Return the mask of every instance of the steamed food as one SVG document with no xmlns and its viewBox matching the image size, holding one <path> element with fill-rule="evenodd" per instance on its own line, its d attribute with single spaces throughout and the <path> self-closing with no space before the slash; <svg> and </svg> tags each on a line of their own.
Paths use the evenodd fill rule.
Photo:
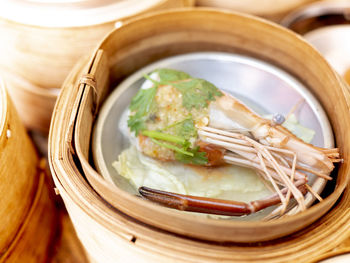
<svg viewBox="0 0 350 263">
<path fill-rule="evenodd" d="M 143 197 L 166 206 L 183 210 L 224 215 L 243 215 L 252 213 L 277 204 L 274 214 L 284 214 L 291 200 L 295 198 L 298 211 L 305 210 L 304 196 L 307 191 L 308 173 L 331 180 L 330 174 L 334 167 L 333 163 L 339 161 L 338 149 L 320 149 L 298 138 L 281 125 L 293 129 L 306 140 L 310 140 L 314 132 L 299 125 L 292 114 L 286 121 L 280 115 L 274 115 L 271 120 L 259 116 L 234 97 L 216 88 L 213 84 L 201 79 L 194 78 L 183 72 L 167 69 L 160 69 L 145 77 L 146 81 L 131 102 L 127 115 L 127 132 L 125 123 L 120 125 L 129 136 L 132 146 L 120 155 L 118 162 L 114 164 L 120 174 L 129 180 L 139 191 Z"/>
<path fill-rule="evenodd" d="M 119 173 L 130 181 L 131 184 L 137 189 L 142 186 L 146 186 L 151 188 L 188 195 L 192 195 L 215 198 L 220 198 L 245 202 L 259 199 L 270 194 L 270 192 L 255 172 L 251 169 L 234 165 L 226 165 L 213 168 L 198 166 L 180 164 L 176 162 L 162 162 L 146 156 L 138 151 L 134 145 L 121 153 L 118 161 L 113 164 Z"/>
</svg>

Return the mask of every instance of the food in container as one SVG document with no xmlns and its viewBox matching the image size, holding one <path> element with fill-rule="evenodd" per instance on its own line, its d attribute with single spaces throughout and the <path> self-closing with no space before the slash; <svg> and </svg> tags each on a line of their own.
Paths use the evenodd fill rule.
<svg viewBox="0 0 350 263">
<path fill-rule="evenodd" d="M 347 116 L 340 118 L 336 111 L 348 112 L 348 93 L 334 71 L 312 47 L 293 33 L 280 27 L 245 15 L 219 11 L 202 9 L 175 11 L 155 14 L 128 22 L 107 36 L 87 63 L 71 72 L 62 90 L 54 115 L 50 135 L 49 155 L 53 177 L 67 208 L 79 237 L 92 260 L 96 262 L 134 261 L 141 262 L 153 261 L 164 262 L 210 262 L 225 261 L 284 262 L 301 260 L 311 261 L 339 246 L 349 230 L 347 223 L 350 216 L 346 211 L 349 203 L 349 191 L 343 191 L 348 179 L 349 120 Z M 323 200 L 301 213 L 276 220 L 261 222 L 222 220 L 196 216 L 183 212 L 165 208 L 143 200 L 121 187 L 116 187 L 112 181 L 97 171 L 91 156 L 93 150 L 91 138 L 96 116 L 103 114 L 99 107 L 103 103 L 105 96 L 129 76 L 153 62 L 181 54 L 218 51 L 239 56 L 246 56 L 274 66 L 270 73 L 277 69 L 288 73 L 289 78 L 302 84 L 322 105 L 330 121 L 336 142 L 345 161 L 336 172 L 335 185 L 327 184 L 328 192 Z M 265 92 L 255 93 L 262 103 L 255 105 L 269 112 L 287 112 L 300 100 L 285 89 L 286 99 L 268 102 L 277 96 L 270 96 Z M 121 96 L 116 110 L 121 114 L 144 81 L 141 73 L 138 85 L 119 86 L 117 97 Z M 298 120 L 302 125 L 323 133 L 315 133 L 313 144 L 323 147 L 325 131 L 319 122 L 318 128 L 309 126 L 320 117 L 316 114 L 309 119 L 299 116 Z M 216 74 L 201 75 L 187 61 L 182 68 L 161 66 L 184 71 L 195 77 L 202 78 L 216 84 L 219 89 L 232 86 L 219 84 L 212 78 L 225 79 Z M 106 149 L 107 163 L 111 164 L 118 156 L 119 147 L 128 147 L 108 140 Z M 248 91 L 252 83 L 264 83 L 266 87 L 286 87 L 281 83 L 277 85 L 268 85 L 262 75 L 254 82 L 244 82 L 245 86 L 239 92 Z M 119 118 L 112 118 L 107 124 L 112 139 L 122 135 L 116 131 Z M 255 110 L 243 97 L 250 98 L 241 93 L 238 98 Z M 286 106 L 286 111 L 269 108 L 276 105 Z M 119 180 L 126 187 L 131 184 Z M 219 67 L 210 67 L 211 73 Z M 141 72 L 148 74 L 154 69 Z M 309 109 L 305 103 L 302 110 Z M 285 81 L 286 73 L 280 76 Z M 228 74 L 238 80 L 237 75 Z M 278 80 L 272 77 L 269 73 L 269 79 Z"/>
<path fill-rule="evenodd" d="M 261 118 L 232 96 L 216 88 L 213 84 L 202 79 L 192 78 L 184 72 L 167 69 L 159 69 L 149 76 L 131 102 L 129 109 L 124 111 L 119 122 L 119 132 L 130 138 L 132 146 L 120 154 L 119 161 L 113 164 L 120 174 L 129 180 L 134 187 L 139 188 L 142 195 L 168 206 L 184 210 L 211 212 L 204 204 L 216 204 L 216 214 L 237 215 L 245 215 L 278 203 L 278 197 L 274 196 L 274 201 L 266 197 L 270 195 L 268 189 L 273 193 L 277 192 L 283 200 L 284 196 L 277 185 L 283 185 L 282 181 L 277 182 L 269 176 L 286 176 L 278 172 L 279 167 L 270 165 L 267 171 L 257 158 L 262 152 L 257 155 L 255 149 L 275 146 L 286 155 L 282 158 L 275 152 L 279 160 L 271 159 L 283 167 L 288 160 L 290 164 L 285 167 L 298 186 L 305 185 L 308 173 L 312 171 L 310 163 L 317 166 L 314 154 L 318 151 L 320 169 L 325 168 L 324 173 L 314 170 L 321 177 L 330 179 L 329 174 L 334 167 L 331 160 L 339 161 L 337 150 L 329 150 L 330 159 L 320 149 L 304 143 L 272 121 L 277 118 L 283 123 L 283 117 L 280 113 L 271 120 Z M 225 202 L 225 207 L 219 204 L 223 200 L 202 199 L 202 210 L 197 206 L 174 205 L 186 200 L 198 203 L 198 199 L 176 195 L 172 198 L 167 194 L 153 191 L 142 186 L 146 186 L 178 193 L 234 200 L 238 197 L 242 201 L 251 201 L 265 197 L 264 201 L 247 204 L 241 203 Z M 226 59 L 227 67 L 232 64 L 233 55 L 203 53 L 170 59 L 194 64 L 197 58 L 197 65 L 211 57 L 213 61 L 211 66 L 215 66 Z M 309 142 L 313 136 L 313 131 L 297 124 L 291 112 L 285 125 Z M 111 103 L 119 104 L 115 97 L 107 102 L 96 128 L 100 131 L 105 122 L 110 122 L 113 117 L 105 118 L 112 108 Z M 110 166 L 95 156 L 100 170 L 109 179 L 109 175 L 105 168 Z M 294 175 L 296 168 L 291 157 L 293 153 L 303 160 L 298 165 L 299 171 Z M 294 193 L 300 195 L 299 204 L 303 211 L 305 206 L 301 193 L 296 186 Z M 95 143 L 99 149 L 101 142 L 101 132 L 97 132 Z M 227 165 L 228 163 L 255 169 L 257 173 L 247 169 Z M 271 183 L 267 188 L 259 178 L 258 174 Z M 265 137 L 261 132 L 271 131 L 275 130 L 274 135 Z M 285 211 L 288 201 L 284 200 L 284 205 L 279 211 Z M 239 85 L 228 90 L 240 90 Z M 227 76 L 222 73 L 218 73 L 223 79 Z M 248 94 L 254 101 L 254 93 Z M 309 172 L 301 172 L 302 166 Z M 171 63 L 166 60 L 157 64 Z M 272 137 L 278 133 L 280 139 Z M 291 181 L 283 181 L 292 186 Z M 320 196 L 311 190 L 320 200 Z M 252 138 L 263 143 L 257 143 Z"/>
</svg>

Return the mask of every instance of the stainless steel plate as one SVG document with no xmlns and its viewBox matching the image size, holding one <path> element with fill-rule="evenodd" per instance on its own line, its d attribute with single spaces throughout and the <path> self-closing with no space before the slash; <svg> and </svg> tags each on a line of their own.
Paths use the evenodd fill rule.
<svg viewBox="0 0 350 263">
<path fill-rule="evenodd" d="M 122 150 L 129 146 L 129 140 L 117 129 L 122 113 L 128 106 L 132 98 L 139 89 L 144 80 L 143 75 L 159 68 L 170 68 L 184 71 L 195 77 L 206 79 L 221 89 L 236 96 L 259 114 L 280 113 L 286 115 L 301 99 L 306 100 L 297 112 L 298 121 L 304 126 L 317 131 L 312 144 L 322 147 L 333 147 L 333 137 L 331 127 L 324 111 L 319 103 L 303 84 L 286 72 L 266 62 L 249 57 L 233 54 L 213 52 L 201 52 L 167 58 L 152 64 L 138 71 L 123 81 L 112 93 L 102 106 L 95 127 L 93 139 L 93 155 L 97 168 L 105 179 L 116 184 L 120 188 L 132 193 L 136 193 L 126 180 L 121 177 L 111 165 L 118 157 Z M 326 182 L 319 178 L 311 178 L 311 183 L 315 191 L 321 192 Z M 313 200 L 310 196 L 307 201 L 310 205 Z"/>
</svg>

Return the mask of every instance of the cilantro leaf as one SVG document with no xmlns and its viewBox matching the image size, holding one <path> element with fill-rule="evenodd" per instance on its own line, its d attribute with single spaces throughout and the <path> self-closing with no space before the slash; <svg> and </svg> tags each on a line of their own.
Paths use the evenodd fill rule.
<svg viewBox="0 0 350 263">
<path fill-rule="evenodd" d="M 197 130 L 195 126 L 194 121 L 192 117 L 189 117 L 179 122 L 177 122 L 164 128 L 164 130 L 170 130 L 175 134 L 184 138 L 187 140 L 188 140 L 191 138 L 196 138 L 197 136 Z"/>
<path fill-rule="evenodd" d="M 199 147 L 197 147 L 193 149 L 187 149 L 187 151 L 193 154 L 193 156 L 187 155 L 177 152 L 175 152 L 175 158 L 176 160 L 181 162 L 187 164 L 204 165 L 208 163 L 208 159 L 205 152 L 201 152 L 199 151 Z"/>
<path fill-rule="evenodd" d="M 134 131 L 136 136 L 140 133 L 139 132 L 147 128 L 145 123 L 146 119 L 144 116 L 140 116 L 136 114 L 135 115 L 129 116 L 128 122 L 128 126 L 132 132 L 133 131 Z"/>
<path fill-rule="evenodd" d="M 159 85 L 171 85 L 177 89 L 182 95 L 182 104 L 184 108 L 191 112 L 192 109 L 200 109 L 208 107 L 210 101 L 214 101 L 217 96 L 223 96 L 222 92 L 209 82 L 202 79 L 193 78 L 186 73 L 180 71 L 169 69 L 158 69 L 159 81 L 154 80 L 146 75 L 145 78 L 153 82 L 153 87 L 148 89 L 141 89 L 132 100 L 129 108 L 131 112 L 128 121 L 128 125 L 131 131 L 135 132 L 136 136 L 141 132 L 146 136 L 150 137 L 153 142 L 163 147 L 173 150 L 175 155 L 175 159 L 181 162 L 185 163 L 201 165 L 207 164 L 208 160 L 205 152 L 200 152 L 199 147 L 191 148 L 191 141 L 197 138 L 197 131 L 194 120 L 191 116 L 183 120 L 170 125 L 160 130 L 155 131 L 147 130 L 146 122 L 151 119 L 152 114 L 157 110 L 157 106 L 155 100 L 156 93 Z M 167 133 L 163 132 L 168 129 Z"/>
<path fill-rule="evenodd" d="M 214 101 L 216 96 L 221 96 L 223 95 L 221 91 L 208 81 L 201 79 L 191 79 L 171 84 L 175 87 L 182 93 L 182 104 L 187 110 L 191 110 L 192 108 L 199 109 L 204 108 L 208 106 L 209 101 Z"/>
<path fill-rule="evenodd" d="M 191 139 L 189 138 L 197 137 L 197 130 L 195 127 L 194 120 L 191 118 L 187 119 L 186 119 L 180 123 L 180 126 L 177 132 L 178 132 L 178 134 L 186 139 Z"/>
<path fill-rule="evenodd" d="M 158 70 L 157 70 L 160 80 L 160 82 L 165 83 L 171 82 L 188 79 L 191 78 L 188 74 L 184 72 L 171 69 L 160 69 Z"/>
<path fill-rule="evenodd" d="M 163 147 L 173 150 L 175 153 L 176 154 L 181 154 L 181 155 L 193 157 L 195 155 L 190 151 L 189 151 L 185 148 L 180 148 L 172 144 L 160 142 L 159 140 L 151 138 L 152 141 L 157 144 Z"/>
<path fill-rule="evenodd" d="M 132 100 L 130 105 L 129 108 L 131 112 L 134 112 L 134 114 L 130 115 L 128 121 L 128 126 L 130 130 L 135 132 L 135 133 L 137 137 L 138 133 L 146 128 L 146 124 L 145 123 L 149 114 L 154 106 L 154 99 L 156 94 L 157 88 L 157 86 L 154 86 L 154 87 L 146 89 L 140 89 L 133 99 Z"/>
</svg>

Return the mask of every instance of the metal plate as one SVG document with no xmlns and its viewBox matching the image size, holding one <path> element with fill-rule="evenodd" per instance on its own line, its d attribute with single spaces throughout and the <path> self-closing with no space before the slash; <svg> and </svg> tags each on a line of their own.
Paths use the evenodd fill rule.
<svg viewBox="0 0 350 263">
<path fill-rule="evenodd" d="M 333 134 L 328 120 L 324 111 L 319 103 L 303 84 L 287 73 L 268 63 L 249 57 L 233 54 L 213 52 L 201 52 L 182 55 L 164 59 L 154 63 L 138 71 L 123 81 L 112 93 L 102 106 L 95 126 L 93 140 L 93 154 L 96 167 L 105 179 L 115 184 L 122 189 L 134 193 L 136 192 L 127 181 L 118 174 L 111 164 L 117 159 L 122 150 L 129 146 L 129 141 L 118 129 L 119 122 L 122 114 L 144 81 L 143 74 L 147 74 L 158 68 L 170 68 L 180 70 L 188 73 L 194 77 L 206 79 L 221 89 L 237 97 L 260 115 L 264 114 L 279 113 L 286 115 L 302 98 L 306 101 L 297 112 L 298 121 L 304 126 L 317 132 L 311 144 L 322 147 L 333 147 Z M 310 182 L 316 192 L 321 192 L 325 185 L 325 181 L 321 179 L 310 178 Z M 308 199 L 310 205 L 314 199 Z"/>
</svg>

